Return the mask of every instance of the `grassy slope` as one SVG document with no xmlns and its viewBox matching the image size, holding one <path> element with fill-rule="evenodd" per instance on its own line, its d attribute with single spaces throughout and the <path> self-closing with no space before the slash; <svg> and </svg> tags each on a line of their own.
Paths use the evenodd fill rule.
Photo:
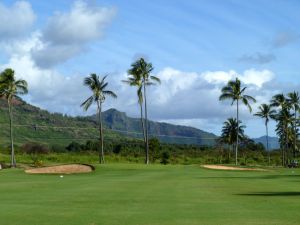
<svg viewBox="0 0 300 225">
<path fill-rule="evenodd" d="M 48 145 L 60 145 L 64 147 L 73 141 L 84 143 L 88 140 L 98 140 L 98 127 L 95 121 L 82 118 L 66 116 L 56 113 L 50 113 L 46 110 L 42 110 L 21 100 L 17 100 L 15 103 L 13 112 L 14 128 L 14 140 L 16 145 L 21 145 L 27 142 L 39 142 Z M 9 135 L 9 120 L 6 102 L 0 98 L 0 148 L 7 148 L 10 142 Z M 124 136 L 109 130 L 105 130 L 105 139 L 119 139 Z M 34 126 L 38 126 L 36 130 Z"/>
<path fill-rule="evenodd" d="M 15 144 L 20 145 L 27 142 L 39 142 L 51 145 L 61 145 L 65 146 L 72 141 L 83 142 L 89 139 L 98 139 L 98 128 L 95 116 L 85 117 L 75 117 L 67 116 L 57 113 L 51 113 L 29 104 L 18 98 L 14 103 L 13 115 Z M 213 144 L 215 141 L 205 138 L 215 138 L 215 135 L 191 127 L 177 126 L 170 124 L 150 121 L 150 134 L 159 135 L 167 135 L 172 137 L 161 136 L 162 141 L 170 143 L 180 143 Z M 127 117 L 125 113 L 120 112 L 114 109 L 110 109 L 103 113 L 103 119 L 104 127 L 109 129 L 105 129 L 105 137 L 112 140 L 123 138 L 127 131 L 137 133 L 141 133 L 140 120 L 136 118 Z M 0 99 L 0 148 L 9 146 L 9 121 L 7 103 L 2 99 Z M 143 136 L 136 134 L 131 134 L 130 137 L 137 137 L 141 139 Z M 193 138 L 179 138 L 174 136 L 188 136 Z M 113 131 L 110 129 L 123 131 L 122 133 Z M 36 124 L 37 129 L 33 129 Z"/>
<path fill-rule="evenodd" d="M 112 164 L 103 166 L 98 166 L 95 173 L 82 175 L 67 175 L 60 179 L 58 175 L 26 175 L 20 170 L 6 170 L 0 171 L 1 182 L 0 190 L 2 194 L 0 208 L 0 221 L 7 225 L 21 225 L 72 224 L 107 224 L 125 224 L 170 224 L 187 225 L 192 224 L 219 225 L 238 225 L 242 224 L 249 225 L 282 225 L 299 224 L 300 192 L 300 171 L 290 172 L 293 170 L 278 170 L 270 172 L 250 172 L 216 171 L 202 169 L 197 166 L 167 166 L 153 165 L 147 166 L 136 164 Z"/>
</svg>

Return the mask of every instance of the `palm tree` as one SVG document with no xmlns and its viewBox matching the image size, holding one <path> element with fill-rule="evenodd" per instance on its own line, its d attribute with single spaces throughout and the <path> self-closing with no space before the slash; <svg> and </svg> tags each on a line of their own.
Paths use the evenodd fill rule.
<svg viewBox="0 0 300 225">
<path fill-rule="evenodd" d="M 282 109 L 283 109 L 283 108 L 288 106 L 288 103 L 284 95 L 285 94 L 277 94 L 273 96 L 271 102 L 271 106 L 274 107 L 278 107 Z"/>
<path fill-rule="evenodd" d="M 266 138 L 267 148 L 268 156 L 269 166 L 270 164 L 270 154 L 269 150 L 268 133 L 268 123 L 270 119 L 270 118 L 274 118 L 275 114 L 276 114 L 276 110 L 272 109 L 272 107 L 271 106 L 266 104 L 261 104 L 263 105 L 259 106 L 259 111 L 256 113 L 254 115 L 259 117 L 265 119 L 266 134 Z"/>
<path fill-rule="evenodd" d="M 7 68 L 0 74 L 0 96 L 4 97 L 7 99 L 9 114 L 10 130 L 11 152 L 11 165 L 12 167 L 16 167 L 16 162 L 14 150 L 13 131 L 13 99 L 17 97 L 18 95 L 22 95 L 28 93 L 28 86 L 26 81 L 21 79 L 20 80 L 16 80 L 14 70 Z"/>
<path fill-rule="evenodd" d="M 276 115 L 275 118 L 277 122 L 276 130 L 277 134 L 279 137 L 279 141 L 281 146 L 282 152 L 282 166 L 286 166 L 288 159 L 288 151 L 289 147 L 293 141 L 293 114 L 291 114 L 289 108 L 285 107 L 279 111 Z"/>
<path fill-rule="evenodd" d="M 244 139 L 244 130 L 245 126 L 243 125 L 238 125 L 242 123 L 239 120 L 239 124 L 235 118 L 230 118 L 225 121 L 223 126 L 221 136 L 221 140 L 222 142 L 231 146 L 233 152 L 233 150 L 235 141 L 236 141 L 238 135 L 240 139 Z M 230 161 L 230 151 L 229 149 L 228 157 L 228 161 Z M 238 126 L 238 130 L 237 128 Z"/>
<path fill-rule="evenodd" d="M 221 89 L 222 93 L 219 98 L 220 101 L 230 99 L 228 100 L 232 100 L 232 106 L 236 101 L 236 119 L 238 124 L 239 122 L 239 104 L 240 100 L 244 105 L 246 105 L 251 113 L 252 109 L 250 105 L 250 102 L 256 102 L 255 98 L 251 97 L 253 96 L 245 95 L 244 93 L 247 87 L 241 87 L 241 83 L 239 79 L 237 78 L 234 80 L 229 81 L 227 85 Z M 235 156 L 235 160 L 236 166 L 238 163 L 238 151 L 239 137 L 237 134 L 236 139 L 236 144 L 235 149 L 236 147 Z"/>
<path fill-rule="evenodd" d="M 140 73 L 135 69 L 137 68 L 132 68 L 128 70 L 128 78 L 127 80 L 123 80 L 123 82 L 129 84 L 130 86 L 134 86 L 137 87 L 137 91 L 138 103 L 140 107 L 140 117 L 142 129 L 143 137 L 145 145 L 146 147 L 146 140 L 145 129 L 143 111 L 143 94 L 142 90 L 143 86 L 142 77 Z"/>
<path fill-rule="evenodd" d="M 291 138 L 290 131 L 290 123 L 291 125 L 293 119 L 293 115 L 289 112 L 292 107 L 292 103 L 291 105 L 290 102 L 284 95 L 285 94 L 278 94 L 273 96 L 271 102 L 271 106 L 279 108 L 279 110 L 275 117 L 275 119 L 277 122 L 276 131 L 279 138 L 281 148 L 282 158 L 282 166 L 285 166 L 287 158 L 287 153 L 289 146 L 289 139 Z"/>
<path fill-rule="evenodd" d="M 155 83 L 160 83 L 160 79 L 156 77 L 151 75 L 152 70 L 153 72 L 153 67 L 151 63 L 146 62 L 143 58 L 140 58 L 140 59 L 136 61 L 131 65 L 131 69 L 128 71 L 133 74 L 137 74 L 138 75 L 134 75 L 139 79 L 141 79 L 142 84 L 140 92 L 144 91 L 143 92 L 143 98 L 145 114 L 145 150 L 146 156 L 145 163 L 149 165 L 149 141 L 148 122 L 147 101 L 147 97 L 146 90 L 147 90 L 146 86 L 153 85 L 157 84 Z"/>
<path fill-rule="evenodd" d="M 100 143 L 99 162 L 101 163 L 105 163 L 103 145 L 103 138 L 102 117 L 102 105 L 105 100 L 106 96 L 111 96 L 109 97 L 117 98 L 117 95 L 113 92 L 109 90 L 106 89 L 106 88 L 108 84 L 105 80 L 107 76 L 105 76 L 100 80 L 99 76 L 94 73 L 84 79 L 84 85 L 89 87 L 90 89 L 93 93 L 93 95 L 86 99 L 81 105 L 81 107 L 82 107 L 87 111 L 88 109 L 92 104 L 94 101 L 97 105 L 98 118 L 99 126 L 99 137 Z"/>
<path fill-rule="evenodd" d="M 294 110 L 294 118 L 293 127 L 294 133 L 293 154 L 294 159 L 295 157 L 297 147 L 296 142 L 297 144 L 297 113 L 300 109 L 300 98 L 298 92 L 294 92 L 296 91 L 287 94 L 288 98 L 288 100 L 290 104 Z"/>
</svg>

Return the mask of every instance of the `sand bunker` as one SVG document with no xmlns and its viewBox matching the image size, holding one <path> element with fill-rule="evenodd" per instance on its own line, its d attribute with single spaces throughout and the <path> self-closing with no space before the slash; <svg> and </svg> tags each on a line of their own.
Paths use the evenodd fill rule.
<svg viewBox="0 0 300 225">
<path fill-rule="evenodd" d="M 78 164 L 69 164 L 67 165 L 62 165 L 46 167 L 30 169 L 25 170 L 26 173 L 35 174 L 65 174 L 84 173 L 88 173 L 93 171 L 94 169 L 94 167 L 90 165 Z"/>
<path fill-rule="evenodd" d="M 234 167 L 229 166 L 217 165 L 202 165 L 202 167 L 210 169 L 223 170 L 231 170 L 246 171 L 265 171 L 267 170 L 256 168 L 250 168 Z"/>
</svg>

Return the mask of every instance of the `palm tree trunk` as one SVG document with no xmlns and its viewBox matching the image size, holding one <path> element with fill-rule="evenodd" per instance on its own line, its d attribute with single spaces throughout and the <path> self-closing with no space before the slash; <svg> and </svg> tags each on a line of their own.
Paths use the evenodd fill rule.
<svg viewBox="0 0 300 225">
<path fill-rule="evenodd" d="M 294 118 L 295 116 L 294 120 L 295 118 L 294 123 L 294 144 L 293 153 L 293 157 L 295 160 L 296 149 L 297 135 L 297 122 L 296 124 L 297 118 L 297 112 L 295 108 Z"/>
<path fill-rule="evenodd" d="M 288 154 L 287 156 L 288 148 L 288 127 L 286 127 L 286 134 L 285 147 L 284 154 L 283 152 L 284 158 L 283 156 L 284 160 L 284 168 L 287 164 L 288 156 L 287 158 Z"/>
<path fill-rule="evenodd" d="M 12 107 L 11 102 L 12 101 L 8 100 L 9 115 L 10 127 L 10 133 L 11 149 L 11 167 L 16 167 L 16 163 L 14 150 L 13 133 L 13 125 L 12 127 L 13 122 Z"/>
<path fill-rule="evenodd" d="M 228 162 L 230 165 L 231 159 L 231 151 L 234 152 L 234 144 L 232 144 L 230 149 L 229 150 L 229 158 Z"/>
<path fill-rule="evenodd" d="M 266 127 L 266 140 L 267 146 L 268 160 L 268 164 L 270 167 L 270 154 L 269 149 L 268 134 L 268 126 L 267 121 L 265 125 Z"/>
<path fill-rule="evenodd" d="M 99 102 L 98 100 L 97 104 L 98 102 L 98 113 L 99 127 L 99 131 L 100 147 L 99 162 L 100 164 L 104 164 L 105 162 L 104 156 L 103 141 L 103 137 L 102 120 L 102 105 L 101 101 Z"/>
<path fill-rule="evenodd" d="M 237 98 L 237 116 L 236 114 L 237 120 L 237 135 L 236 140 L 236 144 L 235 148 L 236 146 L 235 153 L 235 164 L 238 165 L 238 152 L 239 136 L 239 101 Z"/>
<path fill-rule="evenodd" d="M 141 118 L 140 117 L 141 121 L 143 135 L 144 143 L 145 145 L 146 143 L 145 128 L 145 127 L 143 115 L 143 106 L 141 102 L 140 106 L 140 110 Z"/>
<path fill-rule="evenodd" d="M 148 124 L 147 109 L 147 104 L 146 89 L 146 84 L 144 79 L 144 96 L 145 112 L 145 134 L 146 146 L 145 144 L 146 150 L 145 148 L 146 152 L 146 156 L 145 163 L 148 164 L 149 164 L 149 152 L 148 137 Z"/>
</svg>

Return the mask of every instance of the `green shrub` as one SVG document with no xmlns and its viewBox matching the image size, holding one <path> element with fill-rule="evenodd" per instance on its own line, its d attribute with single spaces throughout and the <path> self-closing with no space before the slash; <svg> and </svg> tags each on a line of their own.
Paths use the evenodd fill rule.
<svg viewBox="0 0 300 225">
<path fill-rule="evenodd" d="M 165 164 L 163 165 L 169 164 L 170 154 L 168 151 L 164 151 L 163 153 L 162 151 L 161 158 L 161 164 Z"/>
<path fill-rule="evenodd" d="M 48 147 L 43 145 L 39 143 L 25 143 L 25 144 L 21 146 L 22 151 L 27 154 L 48 154 L 49 152 L 49 151 Z"/>
</svg>

